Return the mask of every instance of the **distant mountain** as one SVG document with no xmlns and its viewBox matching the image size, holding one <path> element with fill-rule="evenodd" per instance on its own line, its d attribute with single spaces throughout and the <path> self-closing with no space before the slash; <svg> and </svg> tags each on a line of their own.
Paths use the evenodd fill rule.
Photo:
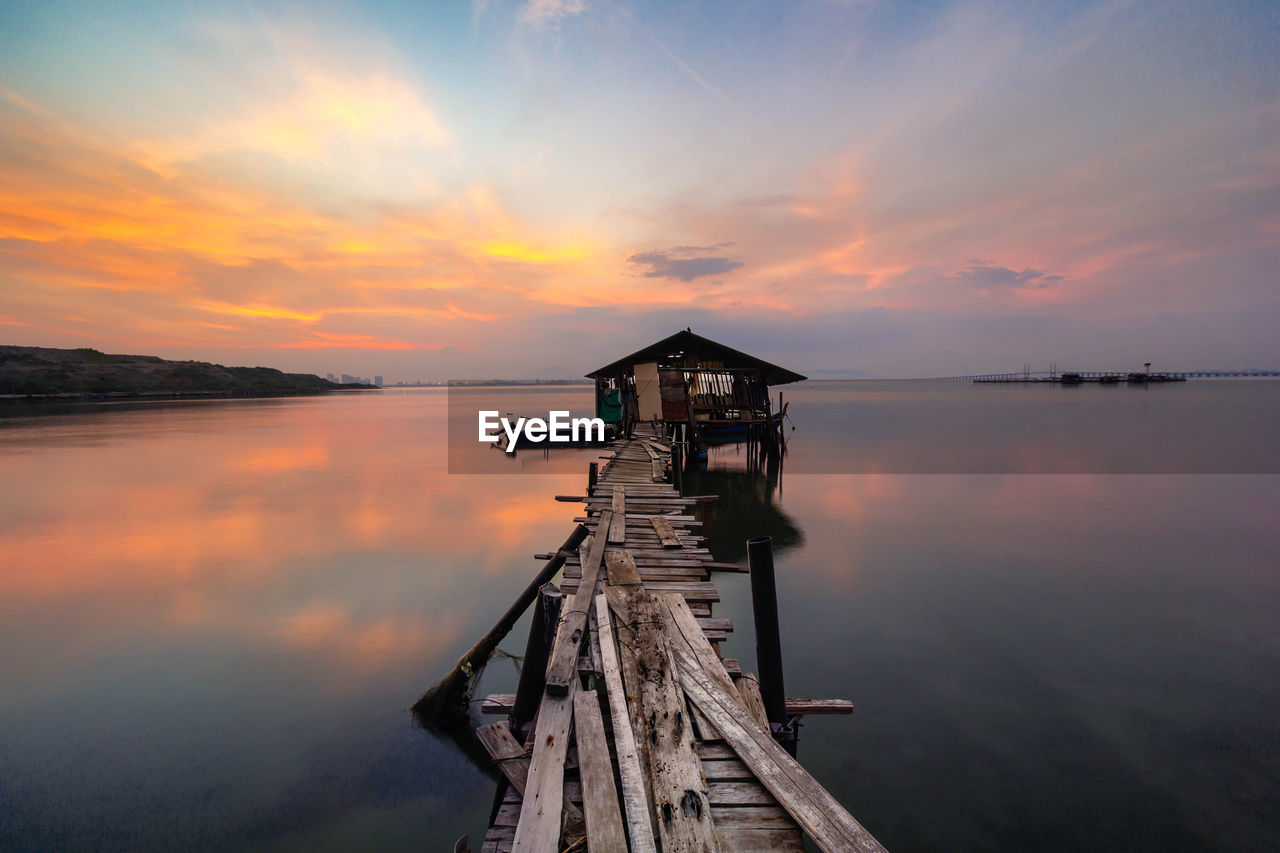
<svg viewBox="0 0 1280 853">
<path fill-rule="evenodd" d="M 62 349 L 0 345 L 0 394 L 33 395 L 69 394 L 74 395 L 247 395 L 262 396 L 318 393 L 335 389 L 372 387 L 359 385 L 340 385 L 310 374 L 289 374 L 267 367 L 230 367 L 197 361 L 170 361 L 152 356 L 106 354 L 94 349 Z"/>
</svg>

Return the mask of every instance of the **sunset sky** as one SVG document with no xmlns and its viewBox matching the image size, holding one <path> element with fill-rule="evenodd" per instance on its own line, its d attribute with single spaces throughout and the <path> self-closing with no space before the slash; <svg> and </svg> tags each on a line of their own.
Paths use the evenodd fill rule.
<svg viewBox="0 0 1280 853">
<path fill-rule="evenodd" d="M 95 349 L 397 379 L 580 374 L 685 326 L 804 373 L 828 368 L 893 378 L 1044 367 L 1087 369 L 1280 367 L 1280 3 L 896 3 L 892 2 L 668 3 L 603 0 L 253 4 L 13 2 L 0 9 L 0 343 Z"/>
</svg>

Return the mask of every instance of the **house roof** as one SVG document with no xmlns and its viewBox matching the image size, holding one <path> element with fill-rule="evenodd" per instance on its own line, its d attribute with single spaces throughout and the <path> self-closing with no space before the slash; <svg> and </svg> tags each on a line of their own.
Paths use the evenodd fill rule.
<svg viewBox="0 0 1280 853">
<path fill-rule="evenodd" d="M 761 370 L 767 385 L 780 385 L 805 380 L 804 376 L 688 331 L 684 330 L 654 343 L 587 374 L 591 378 L 614 375 L 632 368 L 634 364 L 648 362 L 669 363 L 684 357 L 686 353 L 696 353 L 698 358 L 721 361 L 726 368 L 751 368 Z"/>
</svg>

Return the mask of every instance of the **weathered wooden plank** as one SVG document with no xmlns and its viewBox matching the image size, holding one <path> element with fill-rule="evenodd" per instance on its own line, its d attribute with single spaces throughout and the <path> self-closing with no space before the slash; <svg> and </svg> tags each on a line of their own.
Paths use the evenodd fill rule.
<svg viewBox="0 0 1280 853">
<path fill-rule="evenodd" d="M 785 829 L 731 826 L 716 830 L 723 848 L 738 853 L 803 853 L 804 847 L 800 831 L 793 829 Z"/>
<path fill-rule="evenodd" d="M 476 731 L 476 736 L 508 780 L 513 791 L 522 798 L 525 792 L 530 763 L 530 752 L 516 740 L 505 722 L 500 722 L 479 727 Z M 562 831 L 566 838 L 579 838 L 585 835 L 584 816 L 581 810 L 571 802 L 565 801 L 563 806 Z"/>
<path fill-rule="evenodd" d="M 634 507 L 630 507 L 630 511 L 625 515 L 625 527 L 648 531 L 651 519 L 658 518 L 668 521 L 673 528 L 678 527 L 682 529 L 704 526 L 703 522 L 690 516 L 681 515 L 677 513 L 636 511 Z M 573 519 L 575 523 L 590 524 L 594 521 L 588 516 L 580 516 Z M 611 503 L 609 509 L 613 508 Z"/>
<path fill-rule="evenodd" d="M 671 582 L 679 581 L 690 582 L 707 582 L 708 574 L 697 566 L 642 565 L 637 567 L 633 562 L 631 567 L 636 569 L 636 579 L 644 581 L 651 580 L 656 582 L 660 581 Z M 566 567 L 563 574 L 564 580 L 574 580 L 580 578 L 580 570 L 576 567 Z M 608 565 L 608 555 L 606 555 L 606 565 Z M 611 578 L 610 583 L 617 585 Z"/>
<path fill-rule="evenodd" d="M 664 549 L 677 548 L 681 548 L 681 541 L 668 519 L 658 516 L 651 516 L 650 523 L 660 540 Z"/>
<path fill-rule="evenodd" d="M 652 478 L 654 482 L 662 482 L 665 478 L 665 466 L 662 461 L 658 459 L 654 459 L 651 464 L 652 474 Z"/>
<path fill-rule="evenodd" d="M 759 783 L 741 761 L 733 762 L 740 771 L 732 778 L 708 778 L 708 799 L 712 805 L 713 816 L 720 813 L 719 806 L 748 806 L 767 807 L 781 810 L 777 800 Z M 520 808 L 519 795 L 514 793 L 504 801 L 504 810 L 499 812 L 500 817 L 494 821 L 494 825 L 517 825 Z M 566 807 L 578 808 L 574 803 L 584 802 L 584 791 L 581 783 L 569 779 L 565 784 Z M 703 761 L 704 774 L 709 773 L 713 765 L 731 764 L 723 761 Z M 575 706 L 575 720 L 574 727 L 577 737 L 581 738 L 581 724 Z M 584 809 L 588 826 L 591 818 L 590 810 Z M 580 692 L 577 696 L 582 697 L 586 692 Z"/>
<path fill-rule="evenodd" d="M 557 696 L 544 692 L 533 734 L 533 749 L 520 816 L 512 847 L 513 853 L 539 853 L 554 849 L 559 850 L 562 826 L 565 762 L 573 713 L 573 696 L 576 691 L 578 678 L 573 671 L 565 695 Z"/>
<path fill-rule="evenodd" d="M 719 733 L 697 706 L 689 702 L 687 706 L 696 737 L 702 741 L 714 741 L 721 740 Z"/>
<path fill-rule="evenodd" d="M 845 715 L 852 714 L 854 710 L 853 701 L 842 699 L 786 698 L 785 702 L 787 715 Z"/>
<path fill-rule="evenodd" d="M 608 544 L 624 544 L 626 540 L 625 526 L 626 518 L 626 499 L 625 492 L 619 487 L 614 487 L 612 498 L 612 513 L 608 527 Z M 605 523 L 602 518 L 601 524 Z"/>
<path fill-rule="evenodd" d="M 718 850 L 707 793 L 707 785 L 693 747 L 692 729 L 685 710 L 685 704 L 663 626 L 663 609 L 650 594 L 641 589 L 624 594 L 630 615 L 637 665 L 644 676 L 641 680 L 638 701 L 645 710 L 637 736 L 649 743 L 649 774 L 659 835 L 664 853 L 701 853 Z"/>
<path fill-rule="evenodd" d="M 648 770 L 650 758 L 650 742 L 642 736 L 645 712 L 640 700 L 641 685 L 644 679 L 638 667 L 635 649 L 635 639 L 629 610 L 622 587 L 606 586 L 605 593 L 608 608 L 618 615 L 616 622 L 616 650 L 623 682 L 624 716 L 629 719 L 645 792 L 645 801 L 648 806 L 648 820 L 653 821 L 653 792 Z M 656 823 L 652 827 L 655 835 L 657 831 Z M 612 709 L 612 698 L 614 694 L 610 692 Z"/>
<path fill-rule="evenodd" d="M 603 594 L 595 598 L 594 603 L 597 622 L 600 632 L 600 643 L 607 698 L 610 706 L 614 743 L 632 853 L 654 853 L 656 849 L 651 818 L 650 802 L 646 789 L 643 770 L 630 721 L 618 654 L 606 599 Z"/>
<path fill-rule="evenodd" d="M 816 715 L 843 715 L 852 714 L 853 704 L 850 700 L 832 699 L 786 698 L 786 711 L 789 716 Z M 484 715 L 509 715 L 514 705 L 515 693 L 496 693 L 485 696 L 481 703 L 480 712 Z M 714 641 L 721 632 L 703 629 L 708 639 Z M 734 682 L 741 696 L 742 691 L 741 682 Z"/>
<path fill-rule="evenodd" d="M 670 647 L 679 667 L 692 675 L 680 681 L 686 693 L 716 725 L 726 740 L 788 812 L 824 851 L 884 851 L 883 847 L 802 767 L 766 733 L 762 731 L 743 706 L 731 683 L 726 686 L 723 675 L 717 672 L 715 653 L 702 635 L 692 615 L 679 597 L 665 596 L 661 600 L 671 617 L 667 625 Z"/>
<path fill-rule="evenodd" d="M 626 843 L 619 806 L 618 796 L 614 784 L 612 765 L 600 710 L 599 699 L 595 691 L 579 691 L 574 698 L 575 729 L 579 758 L 580 776 L 587 836 L 589 850 L 610 851 L 626 851 Z"/>
<path fill-rule="evenodd" d="M 605 557 L 607 566 L 609 583 L 614 586 L 640 586 L 641 578 L 634 560 L 630 552 L 625 550 L 607 552 Z"/>
<path fill-rule="evenodd" d="M 562 612 L 560 629 L 557 633 L 550 660 L 546 681 L 546 691 L 553 695 L 565 695 L 571 682 L 577 681 L 577 663 L 579 650 L 587 624 L 587 611 L 594 595 L 596 582 L 606 545 L 605 537 L 593 534 L 590 541 L 589 549 L 582 552 L 583 579 L 578 585 L 573 597 Z M 601 515 L 601 524 L 609 524 L 611 514 L 607 511 Z"/>
<path fill-rule="evenodd" d="M 588 642 L 590 649 L 590 656 L 592 664 L 591 671 L 598 676 L 602 676 L 603 672 L 602 659 L 599 644 L 599 635 L 593 608 L 588 606 Z"/>
<path fill-rule="evenodd" d="M 737 781 L 757 783 L 755 776 L 744 763 L 737 759 L 712 759 L 707 757 L 702 747 L 723 746 L 724 741 L 718 741 L 713 743 L 703 742 L 699 744 L 699 754 L 701 758 L 704 775 L 710 785 L 722 781 Z"/>
<path fill-rule="evenodd" d="M 715 602 L 721 600 L 718 591 L 713 584 L 708 582 L 666 581 L 656 581 L 645 585 L 648 590 L 655 593 L 679 593 L 691 601 L 706 602 Z M 562 585 L 562 591 L 568 593 L 572 591 L 575 595 L 579 587 L 579 580 L 566 580 Z M 593 583 L 589 588 L 594 588 L 594 577 Z"/>
<path fill-rule="evenodd" d="M 741 699 L 742 703 L 750 715 L 765 732 L 771 731 L 758 680 L 755 675 L 750 673 L 744 673 L 734 681 L 734 685 Z"/>
</svg>

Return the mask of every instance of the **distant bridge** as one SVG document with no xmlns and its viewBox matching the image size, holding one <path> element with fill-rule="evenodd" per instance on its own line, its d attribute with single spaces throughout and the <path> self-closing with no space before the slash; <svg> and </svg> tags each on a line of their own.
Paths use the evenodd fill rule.
<svg viewBox="0 0 1280 853">
<path fill-rule="evenodd" d="M 1127 378 L 1130 373 L 1142 373 L 1138 371 L 1036 371 L 1024 370 L 1019 372 L 978 374 L 958 376 L 934 377 L 935 381 L 993 381 L 1008 382 L 1025 381 L 1032 382 L 1059 381 L 1062 375 L 1071 373 L 1084 379 L 1097 379 L 1114 377 L 1122 380 Z M 1221 370 L 1176 372 L 1172 371 L 1150 372 L 1145 375 L 1152 377 L 1171 379 L 1206 378 L 1280 378 L 1280 370 L 1250 369 L 1252 370 Z"/>
</svg>

